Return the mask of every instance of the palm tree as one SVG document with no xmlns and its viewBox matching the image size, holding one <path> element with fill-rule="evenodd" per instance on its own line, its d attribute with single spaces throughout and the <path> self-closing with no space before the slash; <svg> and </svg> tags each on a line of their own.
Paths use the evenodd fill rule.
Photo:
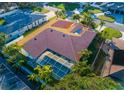
<svg viewBox="0 0 124 93">
<path fill-rule="evenodd" d="M 81 59 L 79 60 L 83 61 L 87 60 L 90 56 L 92 53 L 90 50 L 86 49 L 80 51 Z"/>
<path fill-rule="evenodd" d="M 91 7 L 90 3 L 86 3 L 88 4 L 85 4 L 84 8 L 84 12 L 88 12 L 88 10 L 89 10 L 93 7 Z"/>
<path fill-rule="evenodd" d="M 102 20 L 100 20 L 100 27 L 99 32 L 104 25 L 106 23 Z"/>
<path fill-rule="evenodd" d="M 28 80 L 33 81 L 37 81 L 37 75 L 35 74 L 31 74 L 29 75 L 28 76 Z"/>
<path fill-rule="evenodd" d="M 78 22 L 80 21 L 81 17 L 79 14 L 75 14 L 71 17 Z"/>
<path fill-rule="evenodd" d="M 16 60 L 15 60 L 13 65 L 12 66 L 16 68 L 18 70 L 19 70 L 21 66 L 22 66 L 25 61 L 22 59 L 17 60 L 17 56 L 16 55 Z"/>
<path fill-rule="evenodd" d="M 37 65 L 34 69 L 35 71 L 39 71 L 40 73 L 41 69 L 41 66 Z"/>
<path fill-rule="evenodd" d="M 53 71 L 51 66 L 50 65 L 46 65 L 42 67 L 41 68 L 38 64 L 37 67 L 33 70 L 37 71 L 38 78 L 45 81 L 45 83 L 48 83 L 52 81 L 51 74 L 52 76 L 52 71 Z"/>
<path fill-rule="evenodd" d="M 63 18 L 64 19 L 66 17 L 64 13 L 64 11 L 56 11 L 55 13 L 58 19 L 59 18 Z"/>
<path fill-rule="evenodd" d="M 78 61 L 76 65 L 75 63 L 75 65 L 72 69 L 73 72 L 76 73 L 77 73 L 82 76 L 94 76 L 94 75 L 90 66 L 88 65 L 87 64 L 87 60 L 79 62 Z"/>
<path fill-rule="evenodd" d="M 0 52 L 1 52 L 4 45 L 7 39 L 7 35 L 1 32 L 0 33 Z"/>
<path fill-rule="evenodd" d="M 15 44 L 13 44 L 9 46 L 3 48 L 3 53 L 7 55 L 14 56 L 12 55 L 17 55 L 19 53 L 17 52 L 21 50 L 21 47 Z"/>
<path fill-rule="evenodd" d="M 87 12 L 84 12 L 83 15 L 83 21 L 82 19 L 81 23 L 86 25 L 94 29 L 96 24 L 95 23 L 93 20 L 92 15 L 91 17 L 91 13 Z"/>
</svg>

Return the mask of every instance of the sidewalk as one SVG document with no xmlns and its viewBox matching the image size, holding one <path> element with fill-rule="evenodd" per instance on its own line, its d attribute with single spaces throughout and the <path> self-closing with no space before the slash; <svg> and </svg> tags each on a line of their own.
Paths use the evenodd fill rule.
<svg viewBox="0 0 124 93">
<path fill-rule="evenodd" d="M 120 39 L 124 40 L 124 32 L 120 31 L 122 33 L 122 37 Z"/>
</svg>

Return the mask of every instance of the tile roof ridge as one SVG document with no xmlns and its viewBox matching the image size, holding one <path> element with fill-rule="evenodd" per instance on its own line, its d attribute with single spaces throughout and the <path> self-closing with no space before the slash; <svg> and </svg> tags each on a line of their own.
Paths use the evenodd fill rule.
<svg viewBox="0 0 124 93">
<path fill-rule="evenodd" d="M 70 44 L 71 42 L 73 54 L 74 56 L 74 60 L 78 61 L 77 60 L 76 53 L 75 51 L 75 48 L 73 44 L 74 44 L 72 38 L 73 37 L 69 35 L 69 37 L 71 41 Z"/>
</svg>

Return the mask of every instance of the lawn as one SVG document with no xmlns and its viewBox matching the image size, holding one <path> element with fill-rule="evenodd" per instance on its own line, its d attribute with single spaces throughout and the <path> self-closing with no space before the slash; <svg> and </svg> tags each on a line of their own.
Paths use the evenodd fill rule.
<svg viewBox="0 0 124 93">
<path fill-rule="evenodd" d="M 99 16 L 98 15 L 98 19 L 110 22 L 112 23 L 115 22 L 115 19 L 111 17 L 103 15 Z"/>
<path fill-rule="evenodd" d="M 118 38 L 122 37 L 122 33 L 118 30 L 110 28 L 106 28 L 101 32 L 101 36 L 105 39 L 112 39 L 112 37 Z"/>
<path fill-rule="evenodd" d="M 99 9 L 93 9 L 88 11 L 93 14 L 101 13 L 103 12 Z"/>
<path fill-rule="evenodd" d="M 52 2 L 47 5 L 58 8 L 64 10 L 68 11 L 72 11 L 77 8 L 79 8 L 79 4 L 73 3 L 61 3 L 53 2 L 55 3 Z"/>
<path fill-rule="evenodd" d="M 33 7 L 32 10 L 35 11 L 43 13 L 48 13 L 50 11 L 48 9 L 39 7 Z"/>
<path fill-rule="evenodd" d="M 30 30 L 26 31 L 23 35 L 25 37 L 30 34 L 34 31 L 38 29 L 40 26 L 36 27 Z"/>
<path fill-rule="evenodd" d="M 0 25 L 4 25 L 5 24 L 5 20 L 1 18 L 0 19 Z"/>
</svg>

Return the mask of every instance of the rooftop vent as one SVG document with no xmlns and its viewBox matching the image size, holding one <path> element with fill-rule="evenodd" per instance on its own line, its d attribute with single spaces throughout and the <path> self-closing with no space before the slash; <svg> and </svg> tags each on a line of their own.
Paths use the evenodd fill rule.
<svg viewBox="0 0 124 93">
<path fill-rule="evenodd" d="M 65 37 L 65 34 L 63 34 L 63 37 Z"/>
<path fill-rule="evenodd" d="M 34 38 L 34 40 L 37 40 L 37 38 Z"/>
<path fill-rule="evenodd" d="M 50 31 L 53 32 L 52 28 Z"/>
</svg>

